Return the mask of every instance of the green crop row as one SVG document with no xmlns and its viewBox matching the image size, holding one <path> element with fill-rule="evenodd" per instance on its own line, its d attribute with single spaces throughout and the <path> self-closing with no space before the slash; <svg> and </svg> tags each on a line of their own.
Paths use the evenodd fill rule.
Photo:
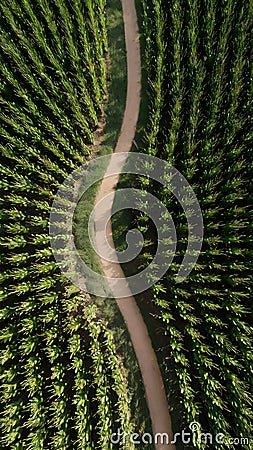
<svg viewBox="0 0 253 450">
<path fill-rule="evenodd" d="M 168 374 L 168 393 L 173 383 L 177 385 L 181 393 L 181 399 L 176 399 L 183 404 L 184 416 L 181 420 L 181 428 L 196 420 L 201 424 L 202 430 L 214 434 L 223 433 L 229 438 L 244 436 L 250 439 L 252 416 L 252 373 L 253 368 L 252 347 L 252 221 L 252 127 L 250 121 L 252 114 L 252 79 L 250 73 L 250 27 L 252 8 L 249 1 L 179 0 L 169 3 L 162 0 L 142 1 L 145 48 L 145 65 L 148 77 L 150 117 L 143 146 L 144 151 L 170 162 L 183 174 L 192 186 L 199 200 L 204 220 L 204 240 L 202 250 L 195 268 L 182 284 L 175 284 L 175 278 L 186 250 L 188 235 L 187 222 L 181 207 L 166 189 L 152 185 L 152 193 L 161 199 L 172 215 L 178 233 L 176 257 L 163 280 L 153 288 L 153 298 L 168 343 L 165 372 L 170 374 L 173 366 L 175 375 L 173 380 Z M 147 243 L 150 239 L 148 219 L 144 216 L 138 222 L 146 234 Z M 214 444 L 212 448 L 226 449 L 237 448 L 234 444 Z M 152 258 L 152 247 L 145 247 L 147 264 Z M 210 448 L 203 443 L 196 443 L 195 448 Z M 149 188 L 146 179 L 142 187 Z M 241 448 L 249 448 L 243 444 Z"/>
<path fill-rule="evenodd" d="M 117 355 L 112 332 L 93 304 L 63 277 L 52 256 L 48 226 L 50 208 L 57 190 L 69 173 L 85 161 L 90 152 L 89 144 L 93 143 L 93 134 L 102 116 L 107 93 L 105 60 L 107 49 L 105 0 L 66 1 L 54 0 L 1 2 L 0 65 L 0 119 L 1 153 L 0 176 L 2 209 L 1 218 L 1 242 L 3 269 L 1 274 L 0 345 L 1 362 L 0 371 L 0 448 L 12 449 L 111 449 L 110 435 L 119 428 L 128 432 L 130 428 L 129 403 L 124 368 Z"/>
<path fill-rule="evenodd" d="M 55 286 L 51 283 L 38 294 L 26 296 L 24 292 L 18 294 L 19 302 L 6 304 L 1 311 L 1 319 L 4 325 L 1 331 L 1 356 L 2 360 L 1 381 L 1 403 L 2 409 L 1 428 L 2 432 L 1 445 L 6 448 L 113 448 L 109 438 L 115 427 L 130 430 L 129 408 L 122 366 L 116 355 L 112 332 L 108 330 L 106 323 L 99 317 L 95 306 L 88 304 L 86 297 L 70 293 L 69 288 L 61 292 L 60 288 L 51 290 Z"/>
</svg>

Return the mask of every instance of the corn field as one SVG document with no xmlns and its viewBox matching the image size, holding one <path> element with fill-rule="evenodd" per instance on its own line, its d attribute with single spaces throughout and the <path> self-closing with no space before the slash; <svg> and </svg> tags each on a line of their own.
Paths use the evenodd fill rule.
<svg viewBox="0 0 253 450">
<path fill-rule="evenodd" d="M 222 433 L 228 438 L 239 436 L 250 437 L 252 430 L 252 388 L 253 378 L 252 333 L 252 122 L 252 2 L 237 0 L 178 0 L 171 2 L 160 0 L 142 1 L 142 18 L 143 40 L 145 44 L 145 69 L 148 79 L 149 117 L 141 150 L 170 162 L 182 173 L 193 187 L 201 206 L 204 220 L 204 244 L 197 264 L 189 277 L 181 284 L 175 284 L 175 278 L 186 250 L 187 238 L 187 224 L 183 211 L 168 191 L 158 186 L 150 186 L 155 193 L 166 205 L 174 220 L 178 237 L 176 258 L 162 281 L 153 287 L 153 301 L 157 307 L 158 315 L 162 322 L 163 333 L 169 341 L 164 368 L 168 376 L 168 385 L 177 384 L 181 395 L 181 402 L 184 413 L 180 429 L 194 421 L 199 422 L 203 429 L 214 434 Z M 214 444 L 210 447 L 202 443 L 194 448 L 209 448 L 230 449 L 239 447 L 232 444 Z M 147 243 L 150 238 L 148 219 L 144 216 L 138 218 L 139 224 L 146 233 Z M 146 261 L 152 260 L 152 238 L 150 252 L 146 246 Z M 173 366 L 176 380 L 169 377 Z M 145 179 L 145 189 L 149 183 Z M 247 444 L 240 448 L 250 448 Z"/>
<path fill-rule="evenodd" d="M 108 50 L 105 0 L 1 0 L 0 75 L 1 219 L 1 243 L 3 270 L 1 275 L 0 380 L 0 448 L 13 450 L 76 449 L 89 450 L 126 449 L 123 442 L 115 447 L 109 438 L 116 429 L 131 433 L 130 396 L 123 364 L 116 350 L 113 332 L 90 298 L 66 281 L 53 259 L 48 228 L 49 215 L 54 196 L 65 178 L 90 156 L 94 133 L 104 115 L 104 107 L 108 96 L 106 60 Z M 170 162 L 183 174 L 196 193 L 204 219 L 204 242 L 198 262 L 183 284 L 176 284 L 175 279 L 187 247 L 188 229 L 183 210 L 168 190 L 146 179 L 138 180 L 141 188 L 148 189 L 165 204 L 175 223 L 177 234 L 177 255 L 163 279 L 152 287 L 152 299 L 166 347 L 163 365 L 169 404 L 181 402 L 181 417 L 172 416 L 175 432 L 197 421 L 203 430 L 215 435 L 222 433 L 226 438 L 223 444 L 196 442 L 194 449 L 237 449 L 238 445 L 229 443 L 230 438 L 251 436 L 253 415 L 252 404 L 253 367 L 252 340 L 252 123 L 252 3 L 248 0 L 141 0 L 139 5 L 143 47 L 142 62 L 146 76 L 149 112 L 140 150 Z M 157 242 L 149 218 L 143 214 L 135 218 L 146 240 L 141 265 L 150 263 Z"/>
<path fill-rule="evenodd" d="M 94 132 L 103 114 L 103 107 L 107 95 L 105 57 L 108 50 L 104 0 L 33 0 L 3 0 L 1 4 L 0 69 L 1 112 L 0 119 L 1 152 L 2 234 L 1 238 L 2 260 L 4 269 L 2 273 L 0 350 L 1 354 L 0 385 L 0 447 L 6 449 L 111 449 L 110 434 L 118 427 L 127 431 L 130 425 L 129 402 L 123 367 L 117 355 L 112 333 L 94 305 L 64 278 L 53 259 L 49 243 L 48 223 L 50 208 L 57 189 L 69 173 L 85 161 L 90 152 Z"/>
</svg>

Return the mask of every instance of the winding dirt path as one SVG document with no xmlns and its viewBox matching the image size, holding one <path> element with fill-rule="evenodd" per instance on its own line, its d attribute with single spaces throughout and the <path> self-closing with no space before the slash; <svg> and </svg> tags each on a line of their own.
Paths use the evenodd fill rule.
<svg viewBox="0 0 253 450">
<path fill-rule="evenodd" d="M 173 439 L 170 414 L 169 415 L 167 400 L 161 375 L 155 353 L 152 346 L 148 331 L 136 302 L 129 289 L 119 262 L 111 263 L 106 260 L 101 258 L 102 265 L 105 276 L 111 278 L 115 277 L 122 278 L 122 290 L 125 290 L 127 294 L 124 298 L 117 299 L 116 291 L 115 296 L 116 300 L 129 332 L 136 355 L 142 376 L 145 389 L 146 398 L 151 418 L 153 435 L 160 433 L 168 433 L 170 443 Z M 137 17 L 134 0 L 121 0 L 122 4 L 127 56 L 128 82 L 126 104 L 122 125 L 115 152 L 127 152 L 131 149 L 136 130 L 136 126 L 139 114 L 141 94 L 141 65 L 139 35 Z M 96 202 L 102 199 L 107 194 L 114 192 L 119 176 L 117 175 L 107 177 L 111 170 L 110 163 L 107 171 L 107 175 L 103 180 L 97 195 Z M 160 438 L 156 446 L 156 450 L 168 449 L 175 450 L 175 446 L 171 444 L 162 443 Z M 111 223 L 109 221 L 106 234 L 109 244 L 115 251 L 112 235 Z M 109 207 L 112 208 L 112 200 Z"/>
</svg>

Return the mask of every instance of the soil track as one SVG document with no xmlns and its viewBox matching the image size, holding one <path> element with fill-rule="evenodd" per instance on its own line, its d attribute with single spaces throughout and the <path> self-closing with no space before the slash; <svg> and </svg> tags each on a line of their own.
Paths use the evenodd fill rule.
<svg viewBox="0 0 253 450">
<path fill-rule="evenodd" d="M 106 260 L 101 258 L 102 265 L 105 276 L 111 278 L 115 277 L 119 278 L 123 278 L 122 286 L 128 293 L 126 297 L 116 300 L 129 332 L 140 369 L 145 389 L 146 398 L 151 418 L 153 435 L 160 433 L 168 433 L 170 443 L 173 439 L 170 415 L 168 409 L 168 405 L 160 370 L 158 364 L 145 323 L 136 302 L 129 289 L 123 272 L 119 263 L 111 263 Z M 125 30 L 125 37 L 127 56 L 127 62 L 128 80 L 126 104 L 122 125 L 115 152 L 129 152 L 132 146 L 136 130 L 136 126 L 139 114 L 141 94 L 141 65 L 139 35 L 136 10 L 134 0 L 122 0 L 123 17 Z M 96 203 L 109 193 L 114 192 L 119 177 L 119 175 L 108 177 L 103 179 L 97 195 Z M 175 445 L 157 442 L 156 446 L 156 450 L 170 449 L 175 450 Z M 111 222 L 109 222 L 107 228 L 107 238 L 111 247 L 115 249 L 112 236 Z M 112 201 L 108 207 L 112 208 Z"/>
</svg>

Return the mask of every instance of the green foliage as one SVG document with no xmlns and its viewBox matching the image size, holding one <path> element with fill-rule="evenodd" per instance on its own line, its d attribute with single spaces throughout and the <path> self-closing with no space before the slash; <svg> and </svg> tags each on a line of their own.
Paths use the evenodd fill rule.
<svg viewBox="0 0 253 450">
<path fill-rule="evenodd" d="M 252 80 L 250 73 L 250 21 L 252 10 L 249 1 L 181 0 L 168 3 L 162 0 L 152 0 L 148 2 L 142 1 L 145 48 L 145 64 L 149 79 L 149 94 L 150 118 L 143 150 L 170 162 L 183 174 L 193 187 L 201 205 L 204 221 L 204 245 L 197 264 L 191 274 L 182 285 L 175 285 L 175 278 L 186 249 L 187 235 L 187 224 L 180 207 L 168 192 L 160 187 L 151 185 L 151 189 L 166 205 L 172 216 L 177 230 L 178 241 L 176 258 L 161 283 L 153 288 L 153 300 L 160 312 L 164 332 L 169 342 L 167 362 L 165 366 L 166 374 L 173 363 L 185 413 L 181 426 L 186 426 L 192 421 L 200 422 L 204 430 L 217 434 L 222 432 L 228 437 L 244 436 L 250 438 L 252 415 L 252 375 L 253 363 L 251 347 L 252 342 L 252 241 L 250 237 L 252 230 L 252 128 L 249 119 L 252 115 Z M 139 223 L 148 243 L 150 237 L 148 228 L 140 216 Z M 213 448 L 224 449 L 237 447 L 224 444 L 218 446 L 214 443 Z M 140 180 L 140 185 L 146 188 L 149 182 Z M 146 257 L 147 261 L 153 256 L 149 253 Z"/>
<path fill-rule="evenodd" d="M 0 339 L 1 366 L 0 371 L 0 447 L 7 449 L 111 449 L 110 435 L 115 429 L 130 430 L 129 401 L 123 366 L 117 355 L 112 332 L 91 301 L 66 281 L 53 259 L 48 232 L 48 220 L 52 201 L 59 186 L 67 175 L 85 161 L 91 150 L 89 144 L 93 143 L 93 132 L 102 116 L 106 94 L 105 54 L 107 50 L 107 36 L 105 24 L 105 0 L 74 1 L 26 0 L 8 2 L 4 0 L 1 4 L 0 67 L 0 126 L 2 161 L 0 168 L 2 201 L 1 226 L 1 244 L 3 265 L 0 316 L 1 320 Z"/>
</svg>

